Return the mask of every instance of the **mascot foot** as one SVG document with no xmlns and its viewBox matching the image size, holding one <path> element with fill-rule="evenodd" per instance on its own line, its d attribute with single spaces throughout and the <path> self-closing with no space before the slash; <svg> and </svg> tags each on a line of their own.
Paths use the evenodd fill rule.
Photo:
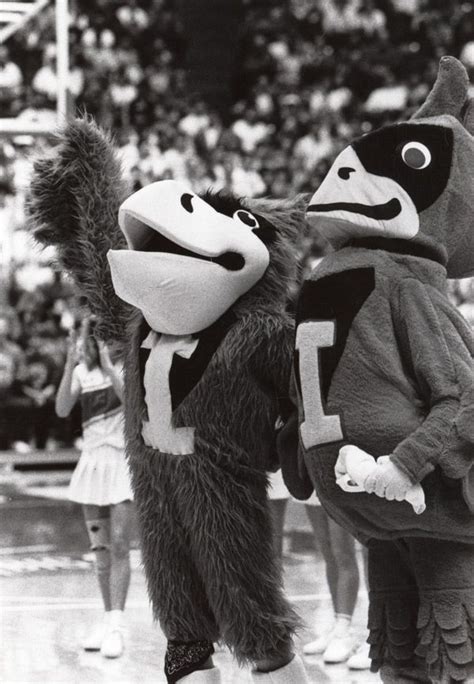
<svg viewBox="0 0 474 684">
<path fill-rule="evenodd" d="M 199 670 L 195 671 L 188 675 L 180 679 L 177 684 L 221 684 L 221 678 L 220 671 L 217 667 L 213 667 L 209 669 Z"/>
<path fill-rule="evenodd" d="M 168 645 L 165 657 L 165 673 L 168 684 L 174 684 L 177 682 L 187 682 L 195 684 L 219 684 L 221 680 L 219 670 L 214 665 L 212 658 L 214 651 L 212 642 L 207 640 L 190 641 L 168 640 Z"/>
<path fill-rule="evenodd" d="M 261 672 L 254 670 L 252 672 L 252 680 L 257 683 L 262 684 L 309 684 L 309 680 L 302 660 L 296 655 L 292 660 L 284 666 L 269 672 Z"/>
</svg>

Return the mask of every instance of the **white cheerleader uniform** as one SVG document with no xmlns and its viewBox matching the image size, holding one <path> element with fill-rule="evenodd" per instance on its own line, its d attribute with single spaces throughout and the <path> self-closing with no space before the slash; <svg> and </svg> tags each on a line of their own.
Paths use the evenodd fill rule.
<svg viewBox="0 0 474 684">
<path fill-rule="evenodd" d="M 133 499 L 128 466 L 125 456 L 124 428 L 122 404 L 115 391 L 111 380 L 99 367 L 89 370 L 85 364 L 79 364 L 74 370 L 74 374 L 81 387 L 82 433 L 83 445 L 81 455 L 71 479 L 68 492 L 70 500 L 83 504 L 102 506 L 110 505 Z"/>
</svg>

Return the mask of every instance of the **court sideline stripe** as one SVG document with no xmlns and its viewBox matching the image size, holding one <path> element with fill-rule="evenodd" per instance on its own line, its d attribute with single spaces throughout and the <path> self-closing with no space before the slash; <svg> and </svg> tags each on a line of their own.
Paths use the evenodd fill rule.
<svg viewBox="0 0 474 684">
<path fill-rule="evenodd" d="M 101 608 L 101 603 L 97 601 L 86 601 L 80 602 L 74 601 L 59 603 L 50 603 L 46 602 L 42 603 L 32 603 L 28 605 L 18 605 L 2 603 L 1 606 L 2 611 L 11 612 L 27 612 L 37 610 L 42 610 L 57 611 L 73 609 L 96 609 Z M 325 601 L 331 598 L 329 592 L 321 592 L 323 593 L 296 595 L 291 595 L 287 597 L 289 601 L 295 603 L 321 600 L 319 601 Z M 126 606 L 131 607 L 141 608 L 149 606 L 149 602 L 145 600 L 140 601 L 128 601 Z"/>
</svg>

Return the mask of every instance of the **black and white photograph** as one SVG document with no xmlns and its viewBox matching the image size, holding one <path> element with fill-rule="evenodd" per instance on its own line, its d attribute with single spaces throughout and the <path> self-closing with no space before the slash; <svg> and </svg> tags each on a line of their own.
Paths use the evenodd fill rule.
<svg viewBox="0 0 474 684">
<path fill-rule="evenodd" d="M 474 684 L 474 0 L 0 0 L 0 682 L 17 684 Z"/>
</svg>

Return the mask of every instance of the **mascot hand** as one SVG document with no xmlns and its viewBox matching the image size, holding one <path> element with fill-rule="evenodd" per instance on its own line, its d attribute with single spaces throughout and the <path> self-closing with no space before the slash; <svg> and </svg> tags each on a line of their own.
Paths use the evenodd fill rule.
<svg viewBox="0 0 474 684">
<path fill-rule="evenodd" d="M 413 485 L 409 477 L 392 462 L 389 456 L 383 456 L 378 459 L 376 467 L 367 478 L 364 485 L 364 489 L 369 493 L 373 493 L 388 500 L 406 501 L 411 504 L 416 514 L 421 514 L 426 508 L 424 492 L 420 484 Z"/>
<path fill-rule="evenodd" d="M 353 445 L 347 445 L 341 448 L 335 467 L 336 483 L 346 492 L 361 492 L 374 493 L 389 500 L 405 500 L 410 503 L 417 514 L 421 513 L 426 509 L 423 489 L 419 484 L 413 485 L 408 477 L 392 463 L 389 456 L 382 456 L 377 461 L 369 454 Z"/>
<path fill-rule="evenodd" d="M 365 481 L 376 465 L 375 459 L 371 455 L 364 451 L 353 445 L 346 445 L 340 449 L 337 461 L 335 465 L 335 471 L 336 481 L 339 486 L 346 491 L 365 491 L 364 486 Z"/>
<path fill-rule="evenodd" d="M 364 487 L 365 491 L 369 493 L 373 493 L 388 500 L 395 500 L 400 501 L 404 500 L 408 490 L 412 487 L 412 483 L 409 477 L 399 469 L 396 465 L 391 462 L 388 456 L 379 458 L 376 466 L 365 480 Z"/>
</svg>

